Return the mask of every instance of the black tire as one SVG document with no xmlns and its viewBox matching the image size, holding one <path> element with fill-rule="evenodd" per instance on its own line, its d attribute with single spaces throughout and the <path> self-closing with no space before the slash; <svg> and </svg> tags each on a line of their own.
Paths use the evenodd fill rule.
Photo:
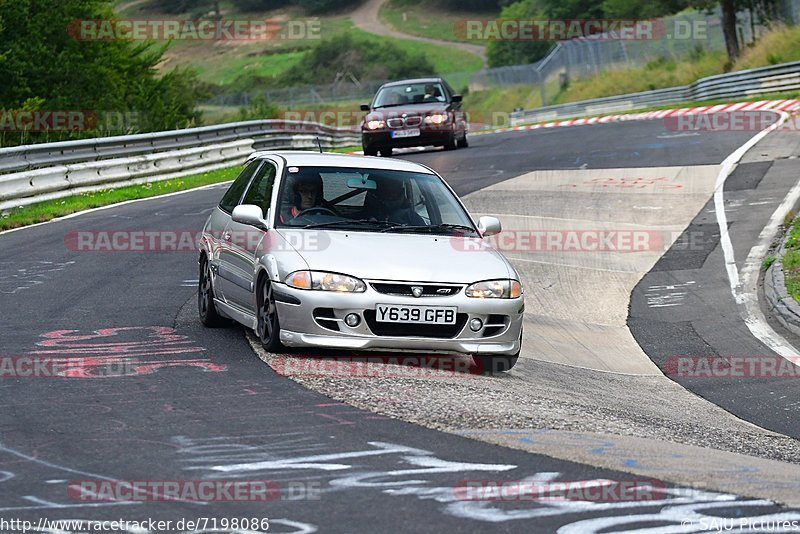
<svg viewBox="0 0 800 534">
<path fill-rule="evenodd" d="M 521 352 L 523 333 L 522 328 L 520 334 L 520 348 L 518 352 L 512 355 L 480 355 L 476 354 L 472 356 L 474 364 L 485 374 L 494 375 L 509 371 L 515 366 L 519 358 Z"/>
<path fill-rule="evenodd" d="M 457 142 L 458 149 L 459 148 L 468 148 L 469 146 L 468 137 L 467 139 L 467 134 L 465 133 L 462 139 Z"/>
<path fill-rule="evenodd" d="M 272 353 L 277 353 L 285 351 L 285 348 L 280 341 L 280 325 L 276 306 L 272 290 L 272 285 L 267 278 L 263 278 L 259 283 L 257 297 L 257 323 L 256 334 L 259 338 L 265 350 Z"/>
<path fill-rule="evenodd" d="M 472 357 L 475 364 L 484 374 L 495 375 L 511 370 L 516 364 L 519 357 L 519 353 L 511 356 L 501 355 L 473 355 Z"/>
<path fill-rule="evenodd" d="M 377 156 L 378 154 L 378 150 L 374 148 L 370 148 L 364 147 L 363 149 L 364 155 L 369 156 Z"/>
<path fill-rule="evenodd" d="M 391 157 L 393 153 L 393 149 L 391 147 L 387 148 L 383 148 L 379 150 L 381 158 L 382 157 Z"/>
<path fill-rule="evenodd" d="M 207 327 L 214 328 L 230 325 L 230 321 L 226 318 L 221 316 L 216 309 L 213 297 L 213 287 L 211 278 L 210 267 L 206 256 L 203 254 L 200 260 L 199 267 L 198 300 L 198 313 L 202 324 Z"/>
<path fill-rule="evenodd" d="M 451 140 L 447 141 L 444 145 L 444 150 L 448 151 L 457 149 L 457 144 L 455 138 L 455 137 Z"/>
</svg>

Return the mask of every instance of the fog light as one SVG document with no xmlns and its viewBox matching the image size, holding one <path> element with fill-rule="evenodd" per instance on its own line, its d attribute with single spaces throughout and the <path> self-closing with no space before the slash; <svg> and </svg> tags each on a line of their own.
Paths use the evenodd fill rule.
<svg viewBox="0 0 800 534">
<path fill-rule="evenodd" d="M 481 330 L 483 326 L 483 322 L 479 319 L 475 318 L 470 321 L 469 325 L 471 330 L 475 332 L 477 332 Z"/>
<path fill-rule="evenodd" d="M 344 321 L 346 325 L 352 328 L 356 327 L 360 324 L 361 320 L 360 315 L 353 313 L 351 313 L 345 316 Z"/>
</svg>

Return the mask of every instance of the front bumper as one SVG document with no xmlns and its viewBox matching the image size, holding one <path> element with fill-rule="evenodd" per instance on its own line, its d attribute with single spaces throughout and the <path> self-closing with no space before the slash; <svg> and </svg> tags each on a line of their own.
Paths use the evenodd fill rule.
<svg viewBox="0 0 800 534">
<path fill-rule="evenodd" d="M 446 129 L 439 128 L 435 129 L 421 129 L 420 135 L 415 137 L 395 138 L 391 138 L 391 130 L 384 130 L 372 131 L 362 130 L 362 145 L 364 149 L 373 148 L 398 148 L 428 146 L 443 146 L 455 142 L 455 132 L 451 129 Z"/>
<path fill-rule="evenodd" d="M 367 281 L 367 292 L 354 294 L 301 290 L 282 285 L 275 287 L 278 312 L 281 328 L 280 340 L 286 347 L 327 348 L 351 350 L 383 350 L 407 352 L 514 355 L 520 350 L 520 337 L 524 308 L 523 298 L 513 299 L 475 299 L 464 296 L 463 287 L 457 295 L 413 297 L 380 293 Z M 456 326 L 437 328 L 378 323 L 368 318 L 377 304 L 457 307 L 459 320 Z M 357 313 L 362 320 L 357 327 L 348 327 L 342 319 L 349 313 Z M 469 327 L 470 320 L 479 318 L 485 326 L 476 332 Z M 392 331 L 376 334 L 372 328 Z M 423 336 L 414 331 L 425 331 Z"/>
</svg>

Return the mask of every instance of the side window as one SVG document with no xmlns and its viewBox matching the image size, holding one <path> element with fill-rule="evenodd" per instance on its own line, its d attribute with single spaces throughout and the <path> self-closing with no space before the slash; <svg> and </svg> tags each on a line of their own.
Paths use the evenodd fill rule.
<svg viewBox="0 0 800 534">
<path fill-rule="evenodd" d="M 257 160 L 248 165 L 240 174 L 233 183 L 223 197 L 219 205 L 220 209 L 230 214 L 238 204 L 253 174 L 262 162 Z"/>
<path fill-rule="evenodd" d="M 264 165 L 259 169 L 254 178 L 250 187 L 245 196 L 242 204 L 251 204 L 260 206 L 265 215 L 270 206 L 270 204 L 274 182 L 276 174 L 276 168 L 269 162 L 264 162 Z"/>
</svg>

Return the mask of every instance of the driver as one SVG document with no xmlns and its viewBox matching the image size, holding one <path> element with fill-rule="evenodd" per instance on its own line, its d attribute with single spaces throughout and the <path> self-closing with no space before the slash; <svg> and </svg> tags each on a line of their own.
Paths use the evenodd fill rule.
<svg viewBox="0 0 800 534">
<path fill-rule="evenodd" d="M 281 222 L 286 222 L 297 217 L 300 213 L 311 208 L 324 206 L 323 189 L 323 183 L 322 178 L 318 175 L 301 175 L 296 177 L 292 186 L 293 195 L 291 203 L 283 202 L 283 206 L 280 218 Z"/>
<path fill-rule="evenodd" d="M 429 84 L 425 86 L 424 101 L 428 102 L 431 101 L 438 101 L 440 94 L 437 88 L 433 84 Z"/>
</svg>

